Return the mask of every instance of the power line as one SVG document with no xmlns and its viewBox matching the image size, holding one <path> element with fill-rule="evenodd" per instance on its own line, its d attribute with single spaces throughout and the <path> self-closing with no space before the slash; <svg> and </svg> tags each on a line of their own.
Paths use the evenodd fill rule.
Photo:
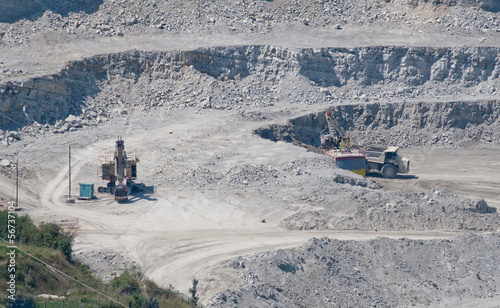
<svg viewBox="0 0 500 308">
<path fill-rule="evenodd" d="M 127 308 L 128 306 L 125 305 L 112 298 L 101 292 L 93 288 L 74 278 L 46 263 L 20 248 L 16 247 L 16 249 L 22 252 L 26 255 L 39 262 L 43 264 L 47 267 L 61 274 L 69 279 L 74 281 L 87 288 L 120 305 Z M 9 244 L 9 242 L 2 238 L 0 238 L 0 239 L 8 244 Z"/>
<path fill-rule="evenodd" d="M 19 122 L 11 118 L 2 112 L 0 110 L 0 115 L 2 115 L 12 121 L 22 126 L 24 126 L 24 124 L 22 124 Z"/>
<path fill-rule="evenodd" d="M 97 293 L 125 307 L 128 307 L 121 303 L 93 288 L 84 283 L 97 283 L 90 281 L 80 281 L 71 277 L 63 272 L 49 265 L 25 251 L 17 247 L 15 248 L 21 251 L 28 256 L 34 259 L 48 267 L 54 270 L 68 278 Z M 129 286 L 126 288 L 130 288 L 140 290 L 158 291 L 162 292 L 166 292 L 171 294 L 175 294 L 179 295 L 184 296 L 193 301 L 200 307 L 206 307 L 199 303 L 192 298 L 180 292 L 162 290 L 160 289 L 155 289 L 136 287 Z M 114 287 L 118 287 L 118 285 L 109 284 L 103 283 L 98 284 L 104 285 L 108 285 Z M 1 238 L 0 239 L 8 244 L 10 244 L 5 239 Z M 0 308 L 7 308 L 1 305 L 0 305 Z"/>
<path fill-rule="evenodd" d="M 0 111 L 0 115 L 1 115 L 7 118 L 13 122 L 21 126 L 22 127 L 28 126 L 26 125 L 28 124 L 23 124 L 11 118 L 4 113 Z M 31 136 L 35 136 L 36 135 L 33 131 L 31 126 L 30 129 L 29 133 Z"/>
</svg>

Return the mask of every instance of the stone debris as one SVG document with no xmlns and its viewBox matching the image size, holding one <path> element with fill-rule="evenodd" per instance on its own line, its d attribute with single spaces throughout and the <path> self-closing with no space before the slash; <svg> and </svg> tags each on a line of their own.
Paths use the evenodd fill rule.
<svg viewBox="0 0 500 308">
<path fill-rule="evenodd" d="M 447 302 L 442 299 L 456 300 L 459 307 L 461 299 L 478 298 L 498 297 L 498 286 L 496 282 L 500 277 L 500 258 L 496 250 L 500 244 L 500 234 L 495 233 L 486 235 L 467 234 L 453 239 L 435 240 L 420 240 L 379 238 L 367 241 L 342 241 L 325 238 L 309 240 L 305 245 L 291 249 L 257 253 L 251 256 L 235 258 L 226 268 L 241 277 L 242 284 L 234 291 L 227 290 L 217 294 L 207 307 L 238 307 L 242 305 L 250 307 L 327 307 L 331 306 L 348 307 L 408 307 L 418 305 L 428 305 L 441 306 Z"/>
<path fill-rule="evenodd" d="M 387 192 L 378 190 L 370 190 L 358 188 L 358 192 L 336 192 L 335 201 L 323 204 L 324 210 L 309 210 L 300 212 L 282 220 L 280 226 L 288 229 L 309 230 L 322 230 L 326 229 L 341 230 L 431 230 L 454 231 L 458 230 L 477 231 L 497 231 L 500 226 L 500 219 L 496 208 L 491 207 L 483 200 L 475 201 L 460 197 L 443 187 L 438 187 L 426 193 Z M 345 211 L 345 204 L 349 204 L 348 214 L 338 215 Z M 352 208 L 356 209 L 354 213 L 350 214 Z"/>
<path fill-rule="evenodd" d="M 293 2 L 281 1 L 212 1 L 184 2 L 133 0 L 114 1 L 106 0 L 99 2 L 91 1 L 53 2 L 42 5 L 35 1 L 28 2 L 22 6 L 13 6 L 7 3 L 0 5 L 0 38 L 3 44 L 16 45 L 27 43 L 41 31 L 61 32 L 66 35 L 86 38 L 122 36 L 128 33 L 144 32 L 153 29 L 164 31 L 189 31 L 243 33 L 267 33 L 283 25 L 324 28 L 331 25 L 336 29 L 340 29 L 342 25 L 354 23 L 363 26 L 402 24 L 423 29 L 434 27 L 443 32 L 453 31 L 498 31 L 500 27 L 495 17 L 499 5 L 493 0 L 482 1 L 462 0 L 454 1 L 400 0 L 372 2 L 355 0 L 341 1 L 313 1 L 306 6 L 300 1 Z"/>
<path fill-rule="evenodd" d="M 73 115 L 69 115 L 65 120 L 65 123 L 69 124 L 72 127 L 77 127 L 81 126 L 82 122 L 82 120 L 80 118 Z"/>
<path fill-rule="evenodd" d="M 108 283 L 114 278 L 120 275 L 126 268 L 138 267 L 138 264 L 122 255 L 109 251 L 102 251 L 91 250 L 87 251 L 80 251 L 72 254 L 72 258 L 73 258 L 89 266 L 94 275 L 103 280 L 103 282 Z"/>
</svg>

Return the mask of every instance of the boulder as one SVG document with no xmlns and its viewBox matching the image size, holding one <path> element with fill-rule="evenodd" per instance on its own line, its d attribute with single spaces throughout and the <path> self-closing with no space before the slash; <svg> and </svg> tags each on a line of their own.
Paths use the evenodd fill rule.
<svg viewBox="0 0 500 308">
<path fill-rule="evenodd" d="M 72 126 L 80 126 L 81 124 L 81 120 L 80 118 L 73 115 L 69 115 L 65 120 L 66 123 L 71 125 Z"/>
<path fill-rule="evenodd" d="M 15 131 L 10 131 L 7 136 L 7 137 L 11 137 L 18 140 L 21 139 L 20 136 L 19 132 Z"/>
<path fill-rule="evenodd" d="M 498 210 L 494 207 L 489 206 L 485 201 L 486 200 L 479 200 L 476 204 L 476 210 L 480 213 L 496 213 L 497 211 Z"/>
</svg>

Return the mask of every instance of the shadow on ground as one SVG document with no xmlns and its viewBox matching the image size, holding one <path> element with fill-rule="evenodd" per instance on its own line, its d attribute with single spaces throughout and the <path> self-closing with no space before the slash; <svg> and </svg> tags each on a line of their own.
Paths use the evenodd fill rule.
<svg viewBox="0 0 500 308">
<path fill-rule="evenodd" d="M 500 12 L 500 1 L 496 0 L 481 0 L 479 4 L 480 8 L 486 11 L 493 12 L 491 13 L 496 13 Z"/>
<path fill-rule="evenodd" d="M 148 186 L 142 185 L 138 184 L 140 185 L 134 185 L 133 191 L 131 195 L 129 195 L 129 199 L 128 199 L 127 203 L 133 203 L 140 200 L 154 201 L 158 201 L 157 200 L 154 196 L 154 186 Z"/>
<path fill-rule="evenodd" d="M 47 11 L 51 11 L 62 16 L 66 16 L 71 12 L 83 12 L 89 14 L 95 13 L 103 2 L 103 0 L 75 0 L 71 1 L 67 0 L 55 0 L 51 1 L 35 0 L 2 0 L 0 3 L 0 23 L 14 23 L 20 20 L 25 19 L 34 20 L 42 16 Z"/>
<path fill-rule="evenodd" d="M 408 180 L 418 179 L 418 176 L 412 175 L 407 175 L 399 174 L 393 179 L 397 179 Z M 380 173 L 376 172 L 369 172 L 365 175 L 368 177 L 375 178 L 383 178 L 383 177 Z"/>
</svg>

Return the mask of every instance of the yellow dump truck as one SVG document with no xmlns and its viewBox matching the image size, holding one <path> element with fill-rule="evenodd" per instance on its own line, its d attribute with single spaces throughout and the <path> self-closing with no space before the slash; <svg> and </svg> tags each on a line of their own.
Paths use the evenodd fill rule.
<svg viewBox="0 0 500 308">
<path fill-rule="evenodd" d="M 363 148 L 368 170 L 376 170 L 380 172 L 384 178 L 392 178 L 396 177 L 397 173 L 408 173 L 410 169 L 410 160 L 399 155 L 398 152 L 399 147 L 392 146 L 386 147 L 367 146 Z"/>
</svg>

